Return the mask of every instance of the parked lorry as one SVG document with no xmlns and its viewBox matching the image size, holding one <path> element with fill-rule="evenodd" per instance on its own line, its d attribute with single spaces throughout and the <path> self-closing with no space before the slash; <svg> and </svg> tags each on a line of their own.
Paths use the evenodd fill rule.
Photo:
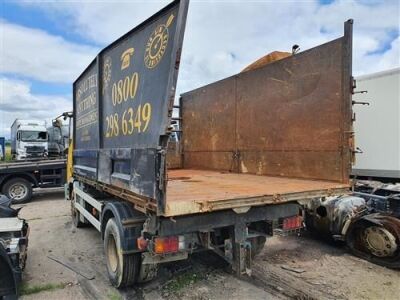
<svg viewBox="0 0 400 300">
<path fill-rule="evenodd" d="M 357 78 L 357 88 L 358 94 L 354 95 L 353 100 L 357 103 L 366 103 L 369 105 L 357 105 L 354 109 L 356 114 L 357 122 L 355 123 L 356 141 L 361 153 L 357 154 L 357 159 L 352 171 L 353 175 L 359 178 L 369 178 L 389 182 L 400 182 L 400 104 L 400 90 L 399 86 L 400 78 L 400 68 L 390 70 L 361 76 Z"/>
<path fill-rule="evenodd" d="M 67 166 L 66 161 L 69 139 L 70 118 L 72 117 L 72 112 L 65 112 L 54 119 L 51 127 L 47 128 L 45 122 L 38 121 L 16 120 L 13 125 L 14 131 L 12 135 L 12 140 L 18 152 L 16 161 L 0 164 L 0 192 L 10 198 L 14 204 L 27 202 L 31 200 L 32 196 L 33 188 L 63 187 L 66 181 Z M 20 147 L 25 147 L 26 151 L 21 150 L 19 153 L 18 148 L 23 149 Z M 63 124 L 64 121 L 68 120 L 68 123 Z"/>
<path fill-rule="evenodd" d="M 39 159 L 47 157 L 48 145 L 48 135 L 45 121 L 35 120 L 26 120 L 16 119 L 13 123 L 11 127 L 11 152 L 13 159 L 18 160 Z"/>
<path fill-rule="evenodd" d="M 61 187 L 64 186 L 66 178 L 66 159 L 48 159 L 44 160 L 9 162 L 0 164 L 0 192 L 12 200 L 13 203 L 23 203 L 31 200 L 33 188 Z"/>
<path fill-rule="evenodd" d="M 103 241 L 109 279 L 114 286 L 122 287 L 154 278 L 159 263 L 186 259 L 193 251 L 212 250 L 230 263 L 238 275 L 250 274 L 252 257 L 262 249 L 267 238 L 277 228 L 288 231 L 302 227 L 302 206 L 313 200 L 348 193 L 352 151 L 352 106 L 351 97 L 354 85 L 351 73 L 352 41 L 352 20 L 345 22 L 345 35 L 327 43 L 258 68 L 241 73 L 181 95 L 179 121 L 179 143 L 169 144 L 170 135 L 177 130 L 171 125 L 175 91 L 188 6 L 188 1 L 175 1 L 101 51 L 73 85 L 74 111 L 73 156 L 68 157 L 73 172 L 66 186 L 66 197 L 71 200 L 72 216 L 76 227 L 91 223 L 100 233 Z"/>
</svg>

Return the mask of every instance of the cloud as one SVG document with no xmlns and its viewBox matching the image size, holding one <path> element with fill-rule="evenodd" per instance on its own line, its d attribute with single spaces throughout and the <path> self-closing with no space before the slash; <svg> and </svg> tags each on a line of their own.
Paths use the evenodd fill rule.
<svg viewBox="0 0 400 300">
<path fill-rule="evenodd" d="M 360 56 L 354 58 L 355 60 L 354 64 L 358 66 L 357 73 L 360 74 L 367 74 L 371 73 L 395 68 L 400 66 L 400 37 L 398 37 L 390 43 L 389 48 L 386 52 L 382 53 L 369 54 L 367 53 L 360 57 Z"/>
<path fill-rule="evenodd" d="M 103 46 L 112 42 L 131 29 L 168 4 L 171 1 L 156 1 L 152 0 L 144 1 L 131 0 L 109 1 L 53 1 L 31 0 L 19 3 L 24 6 L 38 8 L 48 12 L 48 15 L 56 22 L 62 20 L 66 29 L 73 32 L 77 35 Z"/>
<path fill-rule="evenodd" d="M 319 2 L 265 1 L 224 1 L 192 1 L 190 5 L 177 90 L 178 94 L 237 73 L 252 62 L 269 52 L 277 50 L 289 52 L 293 44 L 299 44 L 302 50 L 319 45 L 343 35 L 343 22 L 350 18 L 355 19 L 354 28 L 353 74 L 358 75 L 390 69 L 400 65 L 399 33 L 400 29 L 398 1 L 379 1 L 371 5 L 360 1 L 340 0 L 322 6 Z M 171 1 L 94 1 L 76 2 L 30 1 L 18 3 L 24 7 L 40 9 L 50 16 L 57 24 L 61 24 L 70 37 L 71 31 L 88 41 L 86 45 L 71 42 L 60 36 L 51 35 L 45 31 L 12 24 L 4 20 L 0 20 L 1 43 L 0 48 L 0 70 L 4 73 L 16 74 L 46 82 L 72 83 L 97 54 L 98 50 L 128 31 Z M 48 118 L 53 116 L 47 109 L 59 102 L 66 106 L 69 100 L 64 96 L 57 97 L 32 94 L 28 82 L 14 81 L 3 77 L 2 82 L 2 93 L 6 94 L 8 100 L 1 99 L 0 126 L 11 125 L 12 119 L 8 117 L 13 110 L 27 116 L 44 116 Z M 10 95 L 12 90 L 21 104 L 16 106 Z M 87 46 L 93 43 L 99 47 Z"/>
<path fill-rule="evenodd" d="M 0 35 L 1 39 L 0 54 L 0 69 L 2 73 L 11 73 L 47 82 L 72 83 L 97 54 L 98 49 L 94 47 L 72 43 L 59 36 L 50 35 L 44 31 L 30 28 L 10 23 L 0 19 Z"/>
<path fill-rule="evenodd" d="M 29 82 L 11 79 L 2 76 L 0 80 L 0 136 L 4 136 L 9 137 L 11 125 L 16 118 L 23 119 L 35 119 L 46 120 L 49 122 L 55 117 L 59 115 L 63 112 L 72 110 L 72 103 L 71 96 L 63 95 L 48 95 L 32 94 Z"/>
<path fill-rule="evenodd" d="M 340 0 L 332 2 L 328 5 L 322 5 L 317 1 L 312 2 L 272 1 L 192 1 L 190 5 L 178 89 L 182 92 L 236 73 L 255 60 L 269 52 L 276 50 L 290 51 L 292 44 L 298 44 L 304 50 L 343 35 L 343 22 L 350 18 L 355 19 L 354 32 L 354 74 L 358 75 L 398 66 L 399 62 L 394 58 L 400 54 L 393 33 L 399 34 L 399 6 L 397 1 L 388 1 L 376 3 L 372 6 L 359 1 Z M 38 4 L 40 8 L 68 20 L 65 27 L 81 36 L 99 45 L 106 45 L 141 22 L 170 1 L 120 1 L 106 2 L 100 1 L 52 3 L 52 1 Z M 393 44 L 386 52 L 369 55 L 370 53 L 385 48 L 382 44 Z"/>
</svg>

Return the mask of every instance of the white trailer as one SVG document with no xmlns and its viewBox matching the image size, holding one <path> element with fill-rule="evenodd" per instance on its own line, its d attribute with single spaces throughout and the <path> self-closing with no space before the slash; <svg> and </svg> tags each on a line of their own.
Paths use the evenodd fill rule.
<svg viewBox="0 0 400 300">
<path fill-rule="evenodd" d="M 355 142 L 361 153 L 357 154 L 355 163 L 352 173 L 358 177 L 369 177 L 379 179 L 387 178 L 400 180 L 400 93 L 399 89 L 400 83 L 400 68 L 394 69 L 367 75 L 356 78 L 357 82 L 357 91 L 367 91 L 367 93 L 358 93 L 353 96 L 353 101 L 368 102 L 370 105 L 354 105 L 353 109 L 356 114 L 355 129 Z"/>
<path fill-rule="evenodd" d="M 16 119 L 13 123 L 11 127 L 11 152 L 14 159 L 19 160 L 23 160 L 33 158 L 40 158 L 47 157 L 48 147 L 48 135 L 45 121 L 37 120 L 26 120 Z"/>
</svg>

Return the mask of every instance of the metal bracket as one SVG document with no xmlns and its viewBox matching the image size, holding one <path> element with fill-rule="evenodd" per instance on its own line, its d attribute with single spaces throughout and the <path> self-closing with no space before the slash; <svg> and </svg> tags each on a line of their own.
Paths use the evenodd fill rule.
<svg viewBox="0 0 400 300">
<path fill-rule="evenodd" d="M 362 154 L 363 152 L 363 150 L 358 147 L 356 147 L 356 149 L 352 151 L 354 154 Z"/>
<path fill-rule="evenodd" d="M 352 101 L 352 105 L 359 105 L 357 104 L 362 105 L 368 105 L 369 107 L 370 103 L 368 102 L 356 101 Z"/>
<path fill-rule="evenodd" d="M 164 174 L 165 165 L 166 155 L 166 151 L 163 149 L 158 152 L 158 153 L 160 156 L 160 163 L 158 177 L 159 183 L 158 181 L 158 186 L 159 190 L 163 191 L 164 187 L 164 179 L 165 181 Z"/>
<path fill-rule="evenodd" d="M 232 266 L 234 270 L 238 276 L 251 275 L 251 244 L 246 241 L 248 235 L 247 232 L 247 227 L 245 223 L 235 224 L 233 231 L 233 239 L 234 241 L 232 246 L 233 252 L 233 262 Z"/>
<path fill-rule="evenodd" d="M 368 91 L 367 90 L 364 90 L 360 91 L 356 91 L 352 93 L 354 94 L 361 94 L 368 93 Z"/>
<path fill-rule="evenodd" d="M 184 260 L 188 258 L 188 253 L 186 252 L 180 252 L 172 254 L 166 255 L 154 255 L 148 252 L 143 252 L 142 255 L 142 264 L 156 264 L 165 263 L 173 261 Z"/>
</svg>

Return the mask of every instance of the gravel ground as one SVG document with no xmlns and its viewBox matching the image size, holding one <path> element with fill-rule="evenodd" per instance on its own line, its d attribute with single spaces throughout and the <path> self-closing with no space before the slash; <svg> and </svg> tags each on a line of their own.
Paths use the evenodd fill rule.
<svg viewBox="0 0 400 300">
<path fill-rule="evenodd" d="M 92 227 L 75 229 L 71 222 L 70 213 L 70 202 L 63 200 L 63 192 L 60 188 L 36 192 L 33 200 L 22 209 L 20 216 L 28 220 L 31 230 L 30 235 L 27 266 L 23 276 L 24 292 L 29 293 L 32 289 L 45 290 L 23 295 L 21 299 L 203 299 L 284 299 L 306 295 L 317 298 L 336 299 L 397 299 L 400 294 L 400 272 L 391 270 L 371 264 L 347 254 L 343 248 L 316 240 L 306 235 L 299 237 L 276 237 L 269 239 L 263 251 L 254 261 L 254 278 L 242 280 L 230 274 L 225 263 L 210 253 L 195 254 L 190 260 L 163 265 L 160 269 L 158 278 L 149 283 L 121 291 L 114 289 L 109 283 L 106 273 L 100 234 Z M 85 276 L 95 278 L 88 280 L 48 257 L 61 260 L 72 266 Z"/>
</svg>

